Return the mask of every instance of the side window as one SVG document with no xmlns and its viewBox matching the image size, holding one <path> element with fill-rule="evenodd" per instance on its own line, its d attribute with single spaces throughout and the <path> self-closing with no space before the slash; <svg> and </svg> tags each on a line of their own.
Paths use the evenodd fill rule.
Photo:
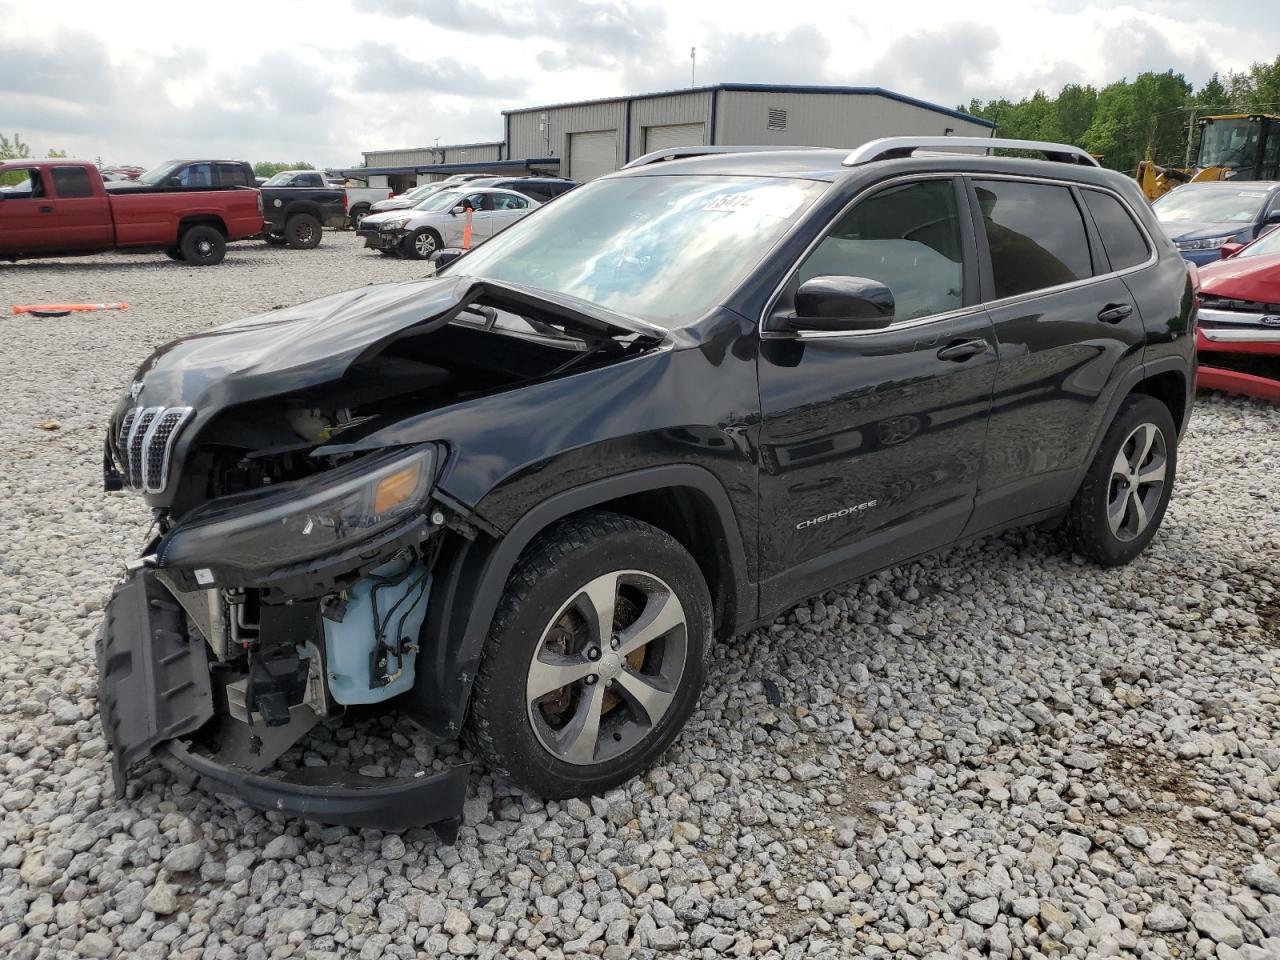
<svg viewBox="0 0 1280 960">
<path fill-rule="evenodd" d="M 474 211 L 489 210 L 493 209 L 491 199 L 492 195 L 482 194 L 472 194 L 464 198 L 461 205 L 465 208 L 469 208 Z"/>
<path fill-rule="evenodd" d="M 189 164 L 182 168 L 178 175 L 181 186 L 186 187 L 213 187 L 213 179 L 211 165 L 207 163 Z"/>
<path fill-rule="evenodd" d="M 964 306 L 964 269 L 959 215 L 954 184 L 949 180 L 915 182 L 885 189 L 863 200 L 841 218 L 800 267 L 788 285 L 785 295 L 789 300 L 804 280 L 827 275 L 860 277 L 882 282 L 894 295 L 896 322 L 950 311 Z"/>
<path fill-rule="evenodd" d="M 1082 195 L 1100 236 L 1112 270 L 1122 270 L 1141 264 L 1149 258 L 1150 252 L 1143 234 L 1121 202 L 1112 195 L 1094 190 L 1084 189 Z M 1100 266 L 1097 272 L 1104 272 Z"/>
<path fill-rule="evenodd" d="M 6 172 L 5 177 L 15 178 L 19 176 L 25 177 L 11 185 L 0 186 L 4 192 L 6 201 L 23 200 L 44 197 L 46 194 L 40 173 L 36 168 L 11 170 Z"/>
<path fill-rule="evenodd" d="M 57 196 L 63 198 L 78 198 L 91 197 L 93 193 L 93 186 L 86 169 L 79 167 L 54 167 L 51 171 L 54 189 Z"/>
<path fill-rule="evenodd" d="M 537 201 L 541 202 L 545 202 L 549 200 L 555 195 L 551 189 L 545 185 L 523 185 L 517 189 L 523 193 Z"/>
<path fill-rule="evenodd" d="M 251 186 L 246 171 L 242 165 L 233 163 L 219 163 L 217 167 L 220 184 L 224 186 Z"/>
<path fill-rule="evenodd" d="M 1093 273 L 1084 223 L 1079 209 L 1068 188 L 1046 184 L 996 180 L 975 180 L 974 184 L 990 249 L 995 298 L 1000 299 L 1091 277 Z"/>
<path fill-rule="evenodd" d="M 302 175 L 299 179 L 298 185 L 308 187 L 322 187 L 325 185 L 322 178 L 319 174 L 312 173 Z"/>
<path fill-rule="evenodd" d="M 492 196 L 495 210 L 520 210 L 527 209 L 528 203 L 526 199 L 512 195 L 497 194 Z"/>
</svg>

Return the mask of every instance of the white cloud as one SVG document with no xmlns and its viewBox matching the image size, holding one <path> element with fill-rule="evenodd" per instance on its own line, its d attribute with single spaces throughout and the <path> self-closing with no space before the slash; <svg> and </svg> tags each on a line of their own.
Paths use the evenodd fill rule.
<svg viewBox="0 0 1280 960">
<path fill-rule="evenodd" d="M 1071 82 L 1101 84 L 1148 69 L 1176 69 L 1198 84 L 1213 72 L 1272 58 L 1280 47 L 1280 18 L 1270 17 L 1259 0 L 1223 0 L 1212 8 L 1187 0 L 1144 6 L 1100 0 L 1035 0 L 963 10 L 943 0 L 839 8 L 826 3 L 763 0 L 547 0 L 533 5 L 506 0 L 276 0 L 269 4 L 230 3 L 187 20 L 183 6 L 157 0 L 131 0 L 127 14 L 105 16 L 98 0 L 62 0 L 38 9 L 0 0 L 0 123 L 19 131 L 39 153 L 53 146 L 84 156 L 149 165 L 171 156 L 199 154 L 350 165 L 367 149 L 501 138 L 501 108 L 687 86 L 690 45 L 698 48 L 698 82 L 848 83 L 883 86 L 950 106 L 975 98 L 1018 97 Z"/>
</svg>

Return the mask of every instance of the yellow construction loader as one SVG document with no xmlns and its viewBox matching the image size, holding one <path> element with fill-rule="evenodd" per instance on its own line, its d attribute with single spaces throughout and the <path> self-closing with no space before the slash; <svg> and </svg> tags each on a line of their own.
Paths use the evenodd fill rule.
<svg viewBox="0 0 1280 960">
<path fill-rule="evenodd" d="M 1231 179 L 1250 180 L 1280 180 L 1280 116 L 1259 114 L 1231 114 L 1204 117 L 1199 120 L 1199 146 L 1194 165 L 1188 168 L 1164 167 L 1156 164 L 1150 155 L 1138 164 L 1137 179 L 1148 199 L 1153 201 L 1169 190 L 1184 183 Z"/>
</svg>

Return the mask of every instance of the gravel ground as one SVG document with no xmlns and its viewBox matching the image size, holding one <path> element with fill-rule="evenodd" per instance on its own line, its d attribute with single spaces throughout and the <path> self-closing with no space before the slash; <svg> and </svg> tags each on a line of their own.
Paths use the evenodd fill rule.
<svg viewBox="0 0 1280 960">
<path fill-rule="evenodd" d="M 458 845 L 442 848 L 428 830 L 392 836 L 289 822 L 190 791 L 154 770 L 115 802 L 96 714 L 93 640 L 111 582 L 142 541 L 148 520 L 136 497 L 100 492 L 101 435 L 107 412 L 135 366 L 157 343 L 208 324 L 366 282 L 418 275 L 422 267 L 363 253 L 350 235 L 330 235 L 316 252 L 234 245 L 224 266 L 194 270 L 148 254 L 0 266 L 0 306 L 19 300 L 128 300 L 130 311 L 48 320 L 0 317 L 0 531 L 0 957 L 192 958 L 477 956 L 481 957 L 822 956 L 1280 958 L 1280 513 L 1280 409 L 1203 396 L 1184 447 L 1175 500 L 1153 549 L 1128 568 L 1104 572 L 1075 559 L 1044 534 L 1021 532 L 963 547 L 829 594 L 718 650 L 700 710 L 659 767 L 606 798 L 546 804 L 486 775 L 475 777 Z M 390 728 L 342 741 L 340 749 L 374 763 L 386 738 L 421 763 L 442 761 Z"/>
</svg>

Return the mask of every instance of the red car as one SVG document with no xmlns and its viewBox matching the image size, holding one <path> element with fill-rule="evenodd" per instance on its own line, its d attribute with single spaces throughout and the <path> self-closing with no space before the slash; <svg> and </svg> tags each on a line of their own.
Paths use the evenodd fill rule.
<svg viewBox="0 0 1280 960">
<path fill-rule="evenodd" d="M 246 187 L 192 191 L 175 190 L 107 193 L 97 167 L 90 163 L 58 160 L 0 162 L 0 192 L 0 261 L 96 253 L 118 248 L 162 250 L 171 257 L 197 266 L 221 263 L 228 242 L 259 236 L 264 228 L 261 195 L 257 189 Z"/>
<path fill-rule="evenodd" d="M 1223 247 L 1223 260 L 1200 268 L 1201 289 L 1197 348 L 1200 364 L 1196 386 L 1253 396 L 1280 402 L 1280 228 L 1244 246 L 1229 243 Z"/>
</svg>

